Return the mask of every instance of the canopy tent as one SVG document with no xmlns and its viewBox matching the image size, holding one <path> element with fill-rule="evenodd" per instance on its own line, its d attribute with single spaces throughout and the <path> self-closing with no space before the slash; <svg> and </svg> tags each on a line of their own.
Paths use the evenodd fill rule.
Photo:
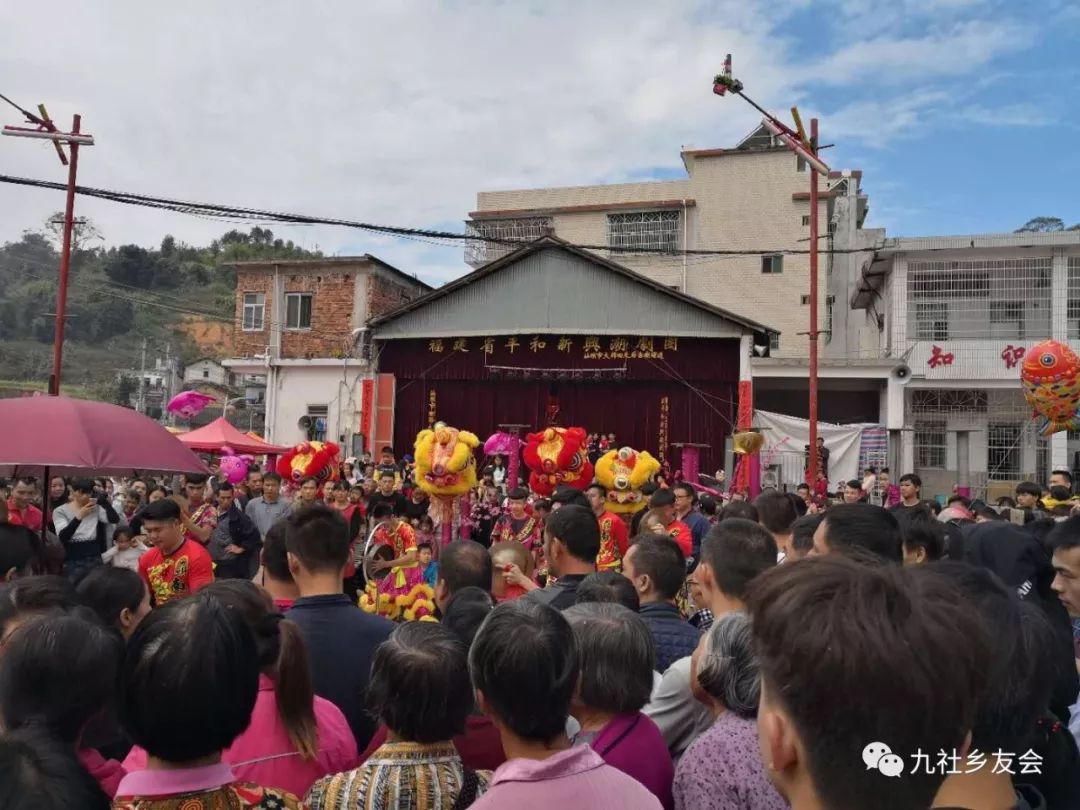
<svg viewBox="0 0 1080 810">
<path fill-rule="evenodd" d="M 274 445 L 247 435 L 236 428 L 222 416 L 208 425 L 175 437 L 192 450 L 208 452 L 219 452 L 226 446 L 236 452 L 257 455 L 279 455 L 292 448 Z"/>
<path fill-rule="evenodd" d="M 186 447 L 158 423 L 131 409 L 105 403 L 75 399 L 64 396 L 35 396 L 0 400 L 0 423 L 6 427 L 5 441 L 0 444 L 0 476 L 57 474 L 61 475 L 133 475 L 147 473 L 208 472 L 205 465 Z"/>
</svg>

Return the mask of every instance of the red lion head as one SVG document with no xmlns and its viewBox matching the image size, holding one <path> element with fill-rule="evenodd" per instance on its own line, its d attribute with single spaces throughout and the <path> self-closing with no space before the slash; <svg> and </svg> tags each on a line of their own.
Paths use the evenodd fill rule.
<svg viewBox="0 0 1080 810">
<path fill-rule="evenodd" d="M 574 427 L 570 428 L 553 427 L 527 435 L 523 455 L 524 461 L 531 471 L 529 482 L 533 491 L 544 496 L 550 496 L 559 484 L 583 490 L 592 482 L 593 468 L 587 457 L 587 435 L 585 429 Z"/>
<path fill-rule="evenodd" d="M 340 449 L 335 443 L 312 441 L 300 443 L 279 458 L 276 471 L 286 480 L 298 484 L 306 478 L 313 477 L 322 482 L 334 480 L 338 477 L 337 460 Z"/>
</svg>

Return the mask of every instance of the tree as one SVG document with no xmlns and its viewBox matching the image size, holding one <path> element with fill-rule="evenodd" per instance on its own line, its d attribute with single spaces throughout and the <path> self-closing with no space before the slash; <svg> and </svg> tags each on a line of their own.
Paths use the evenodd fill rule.
<svg viewBox="0 0 1080 810">
<path fill-rule="evenodd" d="M 1039 216 L 1031 219 L 1015 231 L 1018 233 L 1032 233 L 1055 232 L 1062 231 L 1065 229 L 1063 221 L 1059 218 L 1055 217 Z"/>
<path fill-rule="evenodd" d="M 103 236 L 91 219 L 82 217 L 76 217 L 72 228 L 72 254 L 84 249 L 89 242 L 102 240 Z M 45 231 L 58 251 L 62 248 L 65 216 L 64 212 L 58 211 L 45 221 Z"/>
<path fill-rule="evenodd" d="M 145 249 L 136 245 L 124 245 L 110 252 L 104 266 L 104 271 L 110 280 L 126 285 L 149 288 L 154 280 L 154 257 Z"/>
</svg>

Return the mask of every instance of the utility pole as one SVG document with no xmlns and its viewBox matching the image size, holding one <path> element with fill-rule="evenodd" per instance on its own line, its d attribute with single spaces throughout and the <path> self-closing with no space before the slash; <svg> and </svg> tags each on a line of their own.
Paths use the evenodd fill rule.
<svg viewBox="0 0 1080 810">
<path fill-rule="evenodd" d="M 165 426 L 168 414 L 166 406 L 171 396 L 171 380 L 172 376 L 171 355 L 171 342 L 167 342 L 165 350 L 165 369 L 161 412 L 160 423 Z"/>
<path fill-rule="evenodd" d="M 33 127 L 4 126 L 3 135 L 51 140 L 62 164 L 68 166 L 68 174 L 59 283 L 57 295 L 53 355 L 53 368 L 47 392 L 55 397 L 60 391 L 68 284 L 74 223 L 74 207 L 79 147 L 95 145 L 92 136 L 81 132 L 81 115 L 74 115 L 71 131 L 67 133 L 59 131 L 46 112 L 44 105 L 38 105 L 39 115 L 35 115 L 4 98 L 16 107 Z M 70 159 L 66 156 L 62 146 L 65 142 L 69 145 Z"/>
<path fill-rule="evenodd" d="M 786 125 L 743 93 L 744 84 L 733 77 L 731 55 L 727 54 L 722 74 L 716 75 L 713 80 L 713 93 L 723 97 L 729 92 L 742 98 L 763 115 L 762 125 L 779 140 L 809 164 L 811 178 L 810 182 L 809 315 L 809 371 L 808 377 L 809 399 L 808 405 L 809 444 L 806 474 L 806 482 L 814 492 L 819 462 L 818 439 L 818 315 L 819 295 L 818 288 L 819 174 L 828 177 L 829 167 L 819 159 L 818 120 L 812 118 L 809 139 L 806 133 L 796 107 L 790 108 L 796 129 Z"/>
<path fill-rule="evenodd" d="M 137 407 L 138 412 L 145 414 L 145 384 L 146 356 L 147 340 L 143 337 L 141 352 L 141 358 Z"/>
</svg>

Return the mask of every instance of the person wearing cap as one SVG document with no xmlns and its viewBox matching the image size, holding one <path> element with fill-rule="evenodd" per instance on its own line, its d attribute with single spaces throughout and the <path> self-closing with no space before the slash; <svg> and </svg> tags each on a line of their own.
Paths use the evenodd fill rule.
<svg viewBox="0 0 1080 810">
<path fill-rule="evenodd" d="M 507 511 L 496 522 L 491 533 L 491 543 L 514 541 L 520 543 L 529 551 L 537 550 L 541 544 L 541 527 L 539 519 L 534 515 L 528 513 L 526 507 L 528 492 L 523 488 L 518 487 L 509 491 Z"/>
</svg>

